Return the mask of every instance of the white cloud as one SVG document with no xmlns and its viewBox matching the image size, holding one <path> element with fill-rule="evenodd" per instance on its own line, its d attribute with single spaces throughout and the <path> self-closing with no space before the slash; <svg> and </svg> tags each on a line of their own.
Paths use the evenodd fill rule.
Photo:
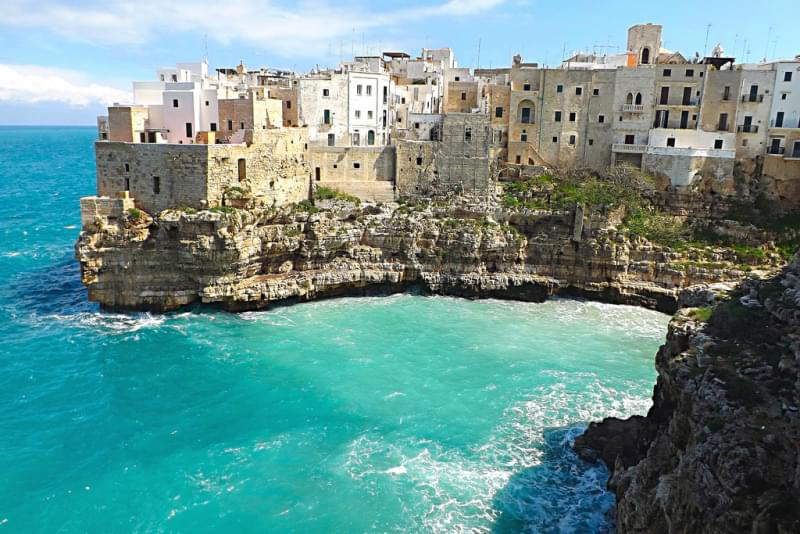
<svg viewBox="0 0 800 534">
<path fill-rule="evenodd" d="M 63 103 L 76 107 L 84 107 L 96 104 L 108 105 L 114 102 L 124 102 L 132 100 L 130 93 L 113 87 L 92 83 L 82 73 L 65 69 L 57 69 L 31 65 L 0 64 L 0 101 L 32 103 L 49 102 Z"/>
<path fill-rule="evenodd" d="M 423 17 L 446 17 L 474 15 L 496 7 L 506 0 L 449 0 L 439 4 L 397 9 L 379 10 L 366 4 L 360 5 L 327 0 L 303 0 L 285 5 L 273 0 L 174 0 L 166 2 L 162 0 L 89 0 L 78 5 L 66 5 L 44 0 L 31 9 L 30 2 L 23 0 L 6 0 L 0 25 L 25 28 L 41 28 L 70 39 L 99 44 L 121 45 L 139 45 L 176 39 L 179 32 L 203 34 L 220 43 L 240 42 L 287 56 L 319 56 L 322 48 L 341 39 L 350 39 L 353 34 L 396 27 Z"/>
</svg>

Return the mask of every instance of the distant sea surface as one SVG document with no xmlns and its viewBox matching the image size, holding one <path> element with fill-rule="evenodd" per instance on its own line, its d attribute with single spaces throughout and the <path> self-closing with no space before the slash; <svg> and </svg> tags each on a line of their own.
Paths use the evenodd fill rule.
<svg viewBox="0 0 800 534">
<path fill-rule="evenodd" d="M 0 532 L 595 532 L 609 530 L 608 512 L 615 500 L 605 489 L 607 470 L 579 462 L 568 446 L 591 419 L 646 413 L 655 379 L 654 355 L 664 336 L 668 317 L 644 309 L 556 299 L 542 304 L 402 295 L 380 298 L 343 298 L 237 315 L 199 308 L 165 315 L 103 313 L 87 300 L 72 249 L 80 230 L 78 197 L 94 193 L 93 128 L 0 128 Z"/>
</svg>

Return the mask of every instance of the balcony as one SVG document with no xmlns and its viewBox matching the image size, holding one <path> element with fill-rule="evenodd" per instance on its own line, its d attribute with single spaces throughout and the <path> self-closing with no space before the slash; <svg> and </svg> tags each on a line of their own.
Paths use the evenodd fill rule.
<svg viewBox="0 0 800 534">
<path fill-rule="evenodd" d="M 754 125 L 750 124 L 752 125 L 741 125 L 737 126 L 737 132 L 742 133 L 757 133 L 759 128 L 758 129 L 758 125 Z"/>
<path fill-rule="evenodd" d="M 771 146 L 767 148 L 767 153 L 773 155 L 783 155 L 785 151 L 785 147 L 773 147 Z"/>
<path fill-rule="evenodd" d="M 643 153 L 647 150 L 647 145 L 639 144 L 616 144 L 612 144 L 612 151 L 622 153 Z"/>
<path fill-rule="evenodd" d="M 743 95 L 741 99 L 741 102 L 746 103 L 748 102 L 757 103 L 763 102 L 764 96 L 763 94 L 754 95 L 752 94 L 746 94 L 748 95 Z"/>
<path fill-rule="evenodd" d="M 688 107 L 696 107 L 700 105 L 700 99 L 695 98 L 686 100 L 682 99 L 678 102 L 667 100 L 660 100 L 658 106 L 664 106 L 681 107 L 679 106 Z"/>
<path fill-rule="evenodd" d="M 631 104 L 623 104 L 622 109 L 623 112 L 636 113 L 641 113 L 645 110 L 643 105 Z"/>
</svg>

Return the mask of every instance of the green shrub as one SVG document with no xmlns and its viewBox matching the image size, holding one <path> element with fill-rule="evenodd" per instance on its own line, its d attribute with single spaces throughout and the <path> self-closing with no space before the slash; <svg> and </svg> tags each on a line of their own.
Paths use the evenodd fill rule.
<svg viewBox="0 0 800 534">
<path fill-rule="evenodd" d="M 127 213 L 131 220 L 136 221 L 140 220 L 142 216 L 142 212 L 138 209 L 136 208 L 130 208 Z"/>
<path fill-rule="evenodd" d="M 329 200 L 327 199 L 346 201 L 359 205 L 361 201 L 358 197 L 330 188 L 323 186 L 318 186 L 314 193 L 315 200 Z"/>
<path fill-rule="evenodd" d="M 320 212 L 321 210 L 315 206 L 311 201 L 307 200 L 303 200 L 303 201 L 295 203 L 293 206 L 293 211 L 308 212 L 306 213 L 312 214 Z"/>
<path fill-rule="evenodd" d="M 712 307 L 700 307 L 694 309 L 689 312 L 689 316 L 696 321 L 705 322 L 709 320 L 712 314 Z"/>
</svg>

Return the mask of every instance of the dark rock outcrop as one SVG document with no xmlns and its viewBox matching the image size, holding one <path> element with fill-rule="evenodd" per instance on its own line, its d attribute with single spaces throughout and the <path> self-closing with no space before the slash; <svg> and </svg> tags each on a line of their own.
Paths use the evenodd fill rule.
<svg viewBox="0 0 800 534">
<path fill-rule="evenodd" d="M 796 259 L 781 274 L 766 280 L 748 280 L 735 290 L 728 301 L 719 302 L 707 323 L 698 321 L 696 311 L 682 310 L 671 322 L 666 343 L 659 350 L 656 361 L 658 378 L 653 397 L 654 404 L 645 418 L 636 416 L 627 420 L 609 419 L 593 424 L 576 440 L 575 448 L 586 460 L 602 459 L 613 472 L 608 485 L 617 495 L 616 519 L 618 532 L 711 533 L 800 533 L 800 305 L 800 259 Z"/>
</svg>

